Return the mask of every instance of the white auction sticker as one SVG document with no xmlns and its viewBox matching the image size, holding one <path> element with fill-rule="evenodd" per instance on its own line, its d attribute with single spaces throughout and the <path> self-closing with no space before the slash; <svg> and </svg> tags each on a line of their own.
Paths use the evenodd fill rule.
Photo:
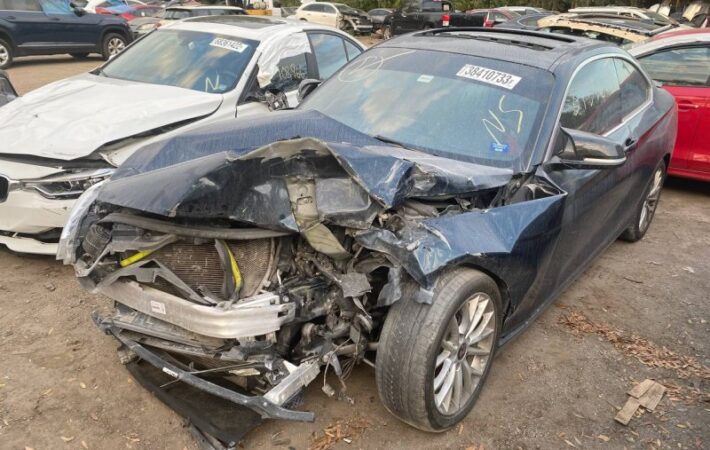
<svg viewBox="0 0 710 450">
<path fill-rule="evenodd" d="M 209 44 L 212 46 L 221 48 L 241 53 L 248 48 L 248 45 L 240 41 L 221 38 L 216 38 Z"/>
<path fill-rule="evenodd" d="M 506 89 L 511 90 L 516 86 L 521 79 L 520 77 L 507 73 L 475 65 L 465 64 L 456 75 L 462 77 L 490 84 L 498 86 Z"/>
</svg>

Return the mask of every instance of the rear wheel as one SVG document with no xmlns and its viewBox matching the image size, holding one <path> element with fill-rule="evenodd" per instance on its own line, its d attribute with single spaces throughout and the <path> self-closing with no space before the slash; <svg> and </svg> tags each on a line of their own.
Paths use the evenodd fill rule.
<svg viewBox="0 0 710 450">
<path fill-rule="evenodd" d="M 11 45 L 4 40 L 0 40 L 0 69 L 5 69 L 9 68 L 12 64 L 13 60 L 13 51 Z"/>
<path fill-rule="evenodd" d="M 376 373 L 378 392 L 385 407 L 402 421 L 425 431 L 443 431 L 454 426 L 464 418 L 472 409 L 490 369 L 495 354 L 501 321 L 501 298 L 496 284 L 491 278 L 476 270 L 461 268 L 442 275 L 436 285 L 431 305 L 421 304 L 409 299 L 404 299 L 392 306 L 385 321 L 378 346 Z"/>
<path fill-rule="evenodd" d="M 127 45 L 127 41 L 126 38 L 119 34 L 113 33 L 108 33 L 104 38 L 102 46 L 102 55 L 105 60 L 107 60 L 114 56 L 115 56 L 125 49 Z"/>
<path fill-rule="evenodd" d="M 651 180 L 645 191 L 643 199 L 637 212 L 634 217 L 634 223 L 621 234 L 620 238 L 625 241 L 634 242 L 638 241 L 643 238 L 649 228 L 657 207 L 666 175 L 666 165 L 664 160 L 661 160 L 656 167 Z"/>
</svg>

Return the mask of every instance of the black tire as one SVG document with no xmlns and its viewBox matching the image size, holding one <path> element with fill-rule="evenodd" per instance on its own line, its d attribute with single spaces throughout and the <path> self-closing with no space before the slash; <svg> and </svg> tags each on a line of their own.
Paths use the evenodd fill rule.
<svg viewBox="0 0 710 450">
<path fill-rule="evenodd" d="M 633 219 L 633 223 L 620 235 L 620 239 L 630 242 L 636 242 L 642 239 L 648 230 L 655 214 L 662 190 L 663 184 L 665 180 L 667 167 L 666 166 L 665 160 L 661 160 L 657 165 L 649 182 L 645 190 L 642 198 Z M 651 199 L 655 184 L 656 176 L 660 176 L 660 185 L 658 185 L 658 191 L 655 199 Z M 646 209 L 647 220 L 642 220 L 642 216 Z M 646 206 L 649 199 L 653 202 L 650 208 Z"/>
<path fill-rule="evenodd" d="M 107 60 L 119 53 L 129 44 L 126 38 L 120 34 L 116 33 L 108 33 L 104 38 L 102 42 L 102 56 L 104 60 Z M 119 50 L 114 46 L 118 46 L 119 40 L 123 47 Z"/>
<path fill-rule="evenodd" d="M 71 56 L 76 59 L 84 59 L 88 57 L 89 53 L 70 53 L 70 57 Z"/>
<path fill-rule="evenodd" d="M 421 430 L 439 432 L 452 428 L 466 416 L 474 406 L 489 372 L 495 353 L 502 321 L 502 303 L 497 285 L 490 277 L 476 270 L 465 268 L 457 268 L 440 276 L 435 288 L 432 305 L 421 304 L 409 298 L 404 298 L 390 308 L 379 341 L 376 362 L 376 377 L 379 396 L 386 409 L 401 420 Z M 466 301 L 478 293 L 483 293 L 489 296 L 493 307 L 495 328 L 489 341 L 490 349 L 483 371 L 468 400 L 456 411 L 450 415 L 443 414 L 435 404 L 434 380 L 436 374 L 436 360 L 442 341 L 449 329 L 448 325 Z"/>
<path fill-rule="evenodd" d="M 0 39 L 0 70 L 9 68 L 12 65 L 14 57 L 13 50 L 12 46 L 6 41 Z"/>
</svg>

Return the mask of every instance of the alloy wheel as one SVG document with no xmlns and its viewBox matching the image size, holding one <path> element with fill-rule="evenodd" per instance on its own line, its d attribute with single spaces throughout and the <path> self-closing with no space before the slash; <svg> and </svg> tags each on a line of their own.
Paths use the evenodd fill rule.
<svg viewBox="0 0 710 450">
<path fill-rule="evenodd" d="M 10 57 L 10 55 L 9 51 L 4 45 L 0 45 L 0 66 L 2 66 L 7 63 Z"/>
<path fill-rule="evenodd" d="M 639 222 L 639 230 L 643 232 L 648 228 L 655 212 L 658 202 L 663 183 L 664 174 L 662 168 L 658 168 L 655 172 L 651 187 L 644 201 L 641 212 Z"/>
<path fill-rule="evenodd" d="M 114 56 L 116 55 L 125 49 L 126 45 L 125 43 L 122 39 L 118 38 L 113 38 L 109 40 L 108 45 L 108 49 L 109 55 Z"/>
<path fill-rule="evenodd" d="M 469 400 L 475 393 L 489 363 L 497 324 L 493 302 L 486 293 L 477 293 L 466 300 L 450 320 L 440 345 L 440 351 L 435 360 L 435 374 L 433 382 L 435 404 L 440 413 L 447 415 L 453 415 L 464 409 Z"/>
</svg>

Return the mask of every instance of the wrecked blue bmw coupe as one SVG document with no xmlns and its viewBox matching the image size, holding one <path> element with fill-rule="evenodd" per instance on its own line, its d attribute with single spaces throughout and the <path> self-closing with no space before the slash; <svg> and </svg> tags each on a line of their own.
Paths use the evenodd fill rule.
<svg viewBox="0 0 710 450">
<path fill-rule="evenodd" d="M 632 58 L 617 47 L 581 38 L 512 30 L 448 30 L 427 31 L 388 41 L 364 53 L 312 92 L 298 109 L 255 120 L 217 124 L 151 145 L 134 154 L 109 181 L 91 188 L 78 203 L 63 234 L 58 257 L 73 265 L 84 286 L 116 301 L 113 314 L 94 317 L 99 327 L 122 342 L 121 357 L 138 379 L 207 434 L 224 442 L 238 440 L 245 429 L 265 418 L 313 420 L 313 413 L 296 409 L 300 392 L 325 369 L 343 382 L 360 361 L 374 366 L 380 398 L 391 413 L 419 429 L 437 431 L 452 427 L 471 410 L 490 369 L 497 348 L 519 332 L 568 286 L 600 252 L 618 238 L 641 240 L 653 217 L 675 139 L 677 115 L 672 97 L 656 87 Z M 335 390 L 324 377 L 323 391 L 332 396 Z M 315 82 L 302 82 L 304 95 Z M 218 415 L 216 404 L 231 412 Z"/>
</svg>

